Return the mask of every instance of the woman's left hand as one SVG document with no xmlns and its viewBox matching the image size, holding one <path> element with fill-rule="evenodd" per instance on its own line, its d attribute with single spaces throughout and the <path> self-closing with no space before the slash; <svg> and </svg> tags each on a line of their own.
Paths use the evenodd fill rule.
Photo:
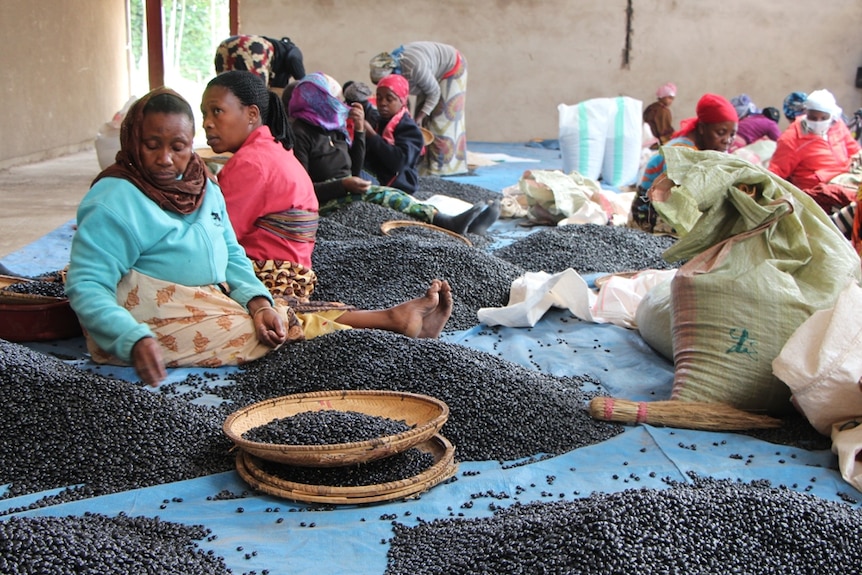
<svg viewBox="0 0 862 575">
<path fill-rule="evenodd" d="M 268 301 L 264 300 L 266 302 L 255 306 L 249 305 L 249 309 L 254 323 L 255 331 L 259 341 L 269 347 L 274 348 L 280 345 L 286 341 L 287 332 L 281 314 L 270 305 Z"/>
</svg>

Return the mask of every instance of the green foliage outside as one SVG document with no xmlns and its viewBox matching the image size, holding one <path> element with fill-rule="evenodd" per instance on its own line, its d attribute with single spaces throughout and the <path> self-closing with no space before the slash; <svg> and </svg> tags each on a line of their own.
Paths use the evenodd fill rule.
<svg viewBox="0 0 862 575">
<path fill-rule="evenodd" d="M 162 0 L 162 9 L 164 52 L 166 76 L 176 75 L 195 83 L 205 82 L 214 74 L 213 61 L 216 47 L 221 40 L 228 36 L 229 26 L 228 21 L 229 15 L 228 0 Z M 133 72 L 146 74 L 146 0 L 129 0 L 129 10 Z"/>
</svg>

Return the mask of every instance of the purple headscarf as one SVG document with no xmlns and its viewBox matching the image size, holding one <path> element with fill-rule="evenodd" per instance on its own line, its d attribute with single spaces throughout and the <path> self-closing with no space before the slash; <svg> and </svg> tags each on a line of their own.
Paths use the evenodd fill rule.
<svg viewBox="0 0 862 575">
<path fill-rule="evenodd" d="M 332 94 L 329 81 L 323 73 L 312 73 L 307 75 L 296 84 L 291 95 L 288 113 L 290 117 L 301 119 L 309 123 L 331 131 L 338 131 L 344 134 L 350 146 L 351 140 L 346 125 L 349 107 Z"/>
</svg>

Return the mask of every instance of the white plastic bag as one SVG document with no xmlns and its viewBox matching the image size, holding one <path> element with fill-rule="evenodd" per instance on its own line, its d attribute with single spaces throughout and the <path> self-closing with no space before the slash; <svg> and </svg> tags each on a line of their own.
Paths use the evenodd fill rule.
<svg viewBox="0 0 862 575">
<path fill-rule="evenodd" d="M 643 136 L 642 101 L 628 97 L 622 96 L 611 99 L 608 111 L 609 115 L 601 173 L 602 182 L 615 188 L 636 184 L 640 163 Z"/>
<path fill-rule="evenodd" d="M 101 126 L 95 139 L 95 145 L 98 161 L 101 169 L 104 169 L 113 164 L 117 153 L 120 149 L 120 130 L 123 119 L 131 106 L 138 99 L 132 96 L 119 111 L 115 113 L 112 119 Z"/>
<path fill-rule="evenodd" d="M 560 104 L 558 108 L 559 122 L 559 139 L 564 173 L 577 172 L 588 178 L 598 180 L 601 174 L 605 151 L 611 102 L 611 98 L 596 98 L 573 105 Z"/>
<path fill-rule="evenodd" d="M 855 489 L 862 491 L 862 451 L 862 419 L 853 419 L 848 421 L 833 424 L 831 437 L 832 441 L 832 451 L 839 457 L 839 470 L 843 479 L 852 485 Z"/>
<path fill-rule="evenodd" d="M 794 402 L 814 427 L 822 434 L 830 436 L 834 423 L 862 416 L 862 389 L 859 382 L 862 377 L 862 287 L 852 281 L 839 295 L 833 308 L 816 311 L 795 330 L 772 363 L 773 373 L 791 389 Z"/>
<path fill-rule="evenodd" d="M 598 292 L 591 290 L 586 281 L 574 270 L 570 268 L 555 274 L 544 272 L 529 272 L 514 280 L 511 287 L 508 306 L 500 308 L 479 308 L 478 321 L 490 326 L 501 325 L 512 327 L 533 327 L 552 306 L 571 311 L 579 319 L 595 323 L 609 323 L 628 328 L 636 328 L 635 313 L 643 297 L 654 285 L 670 280 L 677 270 L 644 270 L 630 277 L 612 276 Z"/>
</svg>

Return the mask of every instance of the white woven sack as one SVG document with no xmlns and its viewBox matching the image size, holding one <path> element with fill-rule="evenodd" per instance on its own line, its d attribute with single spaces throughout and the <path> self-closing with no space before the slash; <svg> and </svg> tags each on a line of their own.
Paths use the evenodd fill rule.
<svg viewBox="0 0 862 575">
<path fill-rule="evenodd" d="M 605 150 L 602 164 L 601 175 L 602 182 L 615 188 L 636 184 L 640 165 L 643 135 L 642 101 L 629 97 L 621 96 L 611 100 L 605 143 Z"/>
<path fill-rule="evenodd" d="M 854 281 L 840 293 L 833 308 L 815 312 L 795 330 L 772 363 L 773 373 L 790 388 L 795 402 L 809 421 L 820 433 L 830 436 L 833 423 L 862 416 L 862 389 L 859 382 L 862 377 L 862 288 Z"/>
<path fill-rule="evenodd" d="M 605 151 L 609 120 L 613 98 L 596 98 L 573 105 L 560 104 L 558 108 L 559 116 L 559 140 L 564 173 L 577 172 L 583 176 L 595 180 L 600 178 Z"/>
</svg>

